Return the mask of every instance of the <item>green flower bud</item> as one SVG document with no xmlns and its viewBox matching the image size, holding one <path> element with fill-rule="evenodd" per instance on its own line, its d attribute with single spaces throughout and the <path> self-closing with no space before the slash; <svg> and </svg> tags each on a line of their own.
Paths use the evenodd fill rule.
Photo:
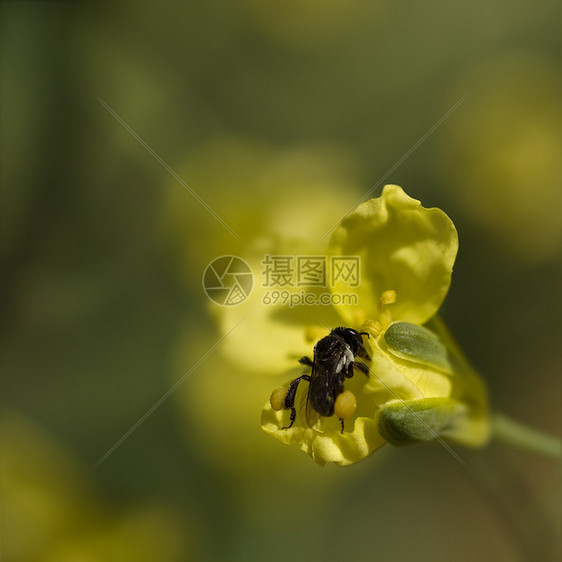
<svg viewBox="0 0 562 562">
<path fill-rule="evenodd" d="M 384 335 L 384 339 L 388 347 L 389 352 L 397 357 L 436 368 L 447 373 L 452 373 L 453 370 L 448 350 L 436 334 L 424 327 L 406 322 L 394 322 L 387 330 Z"/>
<path fill-rule="evenodd" d="M 423 399 L 393 402 L 384 407 L 381 412 L 378 425 L 380 433 L 390 444 L 398 446 L 410 445 L 422 441 L 429 441 L 435 439 L 448 429 L 454 426 L 455 418 L 464 415 L 466 408 L 452 399 L 439 397 Z"/>
</svg>

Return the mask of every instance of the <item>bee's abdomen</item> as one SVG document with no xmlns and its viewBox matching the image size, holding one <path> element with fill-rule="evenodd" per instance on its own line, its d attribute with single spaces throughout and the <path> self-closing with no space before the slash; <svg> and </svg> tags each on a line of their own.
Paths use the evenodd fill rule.
<svg viewBox="0 0 562 562">
<path fill-rule="evenodd" d="M 333 415 L 334 411 L 335 396 L 332 395 L 332 393 L 326 393 L 325 388 L 323 391 L 316 393 L 312 391 L 309 398 L 312 407 L 316 412 L 322 416 L 328 417 Z"/>
</svg>

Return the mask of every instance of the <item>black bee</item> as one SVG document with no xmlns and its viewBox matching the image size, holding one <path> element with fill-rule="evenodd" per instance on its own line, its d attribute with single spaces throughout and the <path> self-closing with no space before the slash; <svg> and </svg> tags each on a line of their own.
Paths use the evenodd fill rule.
<svg viewBox="0 0 562 562">
<path fill-rule="evenodd" d="M 292 381 L 283 399 L 277 402 L 278 407 L 274 407 L 272 398 L 272 406 L 276 409 L 291 409 L 290 424 L 285 429 L 292 427 L 296 418 L 295 399 L 299 383 L 304 380 L 309 382 L 307 398 L 307 414 L 306 418 L 309 425 L 313 425 L 319 416 L 330 417 L 338 410 L 343 434 L 344 425 L 343 418 L 349 416 L 342 413 L 343 409 L 335 407 L 338 397 L 344 393 L 344 380 L 353 376 L 355 367 L 368 376 L 369 368 L 365 363 L 354 361 L 357 356 L 369 360 L 368 354 L 363 344 L 361 335 L 369 335 L 365 332 L 359 332 L 351 328 L 337 327 L 331 331 L 329 335 L 318 341 L 314 348 L 314 361 L 305 356 L 298 360 L 301 364 L 312 368 L 310 375 L 304 374 Z M 356 407 L 353 403 L 351 415 Z"/>
</svg>

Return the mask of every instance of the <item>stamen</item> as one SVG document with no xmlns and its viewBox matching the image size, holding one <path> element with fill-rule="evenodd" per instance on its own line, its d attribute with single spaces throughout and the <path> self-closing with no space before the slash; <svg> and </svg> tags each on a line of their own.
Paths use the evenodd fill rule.
<svg viewBox="0 0 562 562">
<path fill-rule="evenodd" d="M 386 305 L 395 303 L 397 298 L 397 295 L 395 290 L 385 290 L 387 291 L 383 291 L 380 298 L 380 302 L 381 306 L 385 306 Z"/>
<path fill-rule="evenodd" d="M 397 297 L 396 291 L 392 290 L 386 290 L 381 293 L 380 302 L 379 300 L 380 319 L 383 326 L 386 327 L 391 323 L 391 315 L 389 310 L 388 305 L 396 303 Z"/>
<path fill-rule="evenodd" d="M 361 325 L 361 331 L 367 332 L 372 339 L 377 339 L 382 332 L 383 328 L 382 324 L 377 320 L 368 320 Z"/>
</svg>

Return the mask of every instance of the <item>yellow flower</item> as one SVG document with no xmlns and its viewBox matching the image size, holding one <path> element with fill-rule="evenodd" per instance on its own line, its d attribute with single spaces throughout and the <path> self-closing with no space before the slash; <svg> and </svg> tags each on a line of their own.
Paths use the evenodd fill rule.
<svg viewBox="0 0 562 562">
<path fill-rule="evenodd" d="M 327 253 L 328 257 L 359 256 L 361 268 L 360 283 L 356 290 L 357 304 L 334 304 L 340 319 L 328 328 L 347 326 L 369 335 L 363 339 L 370 358 L 364 360 L 370 369 L 367 378 L 356 368 L 354 377 L 345 379 L 346 399 L 355 396 L 356 408 L 345 406 L 343 430 L 337 415 L 321 417 L 311 426 L 306 422 L 305 407 L 308 383 L 301 381 L 295 401 L 296 420 L 290 428 L 290 412 L 283 398 L 287 391 L 276 391 L 262 412 L 262 428 L 271 435 L 308 453 L 319 465 L 331 462 L 341 465 L 353 464 L 366 457 L 386 442 L 399 445 L 444 438 L 472 446 L 481 446 L 487 442 L 489 435 L 486 391 L 484 385 L 457 348 L 442 323 L 435 316 L 447 293 L 458 248 L 457 232 L 450 218 L 438 208 L 426 209 L 397 186 L 386 186 L 381 196 L 361 205 L 341 222 L 333 234 Z M 330 287 L 333 295 L 340 294 L 350 289 L 341 281 Z M 318 340 L 331 330 L 317 331 Z M 318 324 L 311 312 L 308 324 Z M 300 328 L 306 334 L 306 321 Z"/>
</svg>

